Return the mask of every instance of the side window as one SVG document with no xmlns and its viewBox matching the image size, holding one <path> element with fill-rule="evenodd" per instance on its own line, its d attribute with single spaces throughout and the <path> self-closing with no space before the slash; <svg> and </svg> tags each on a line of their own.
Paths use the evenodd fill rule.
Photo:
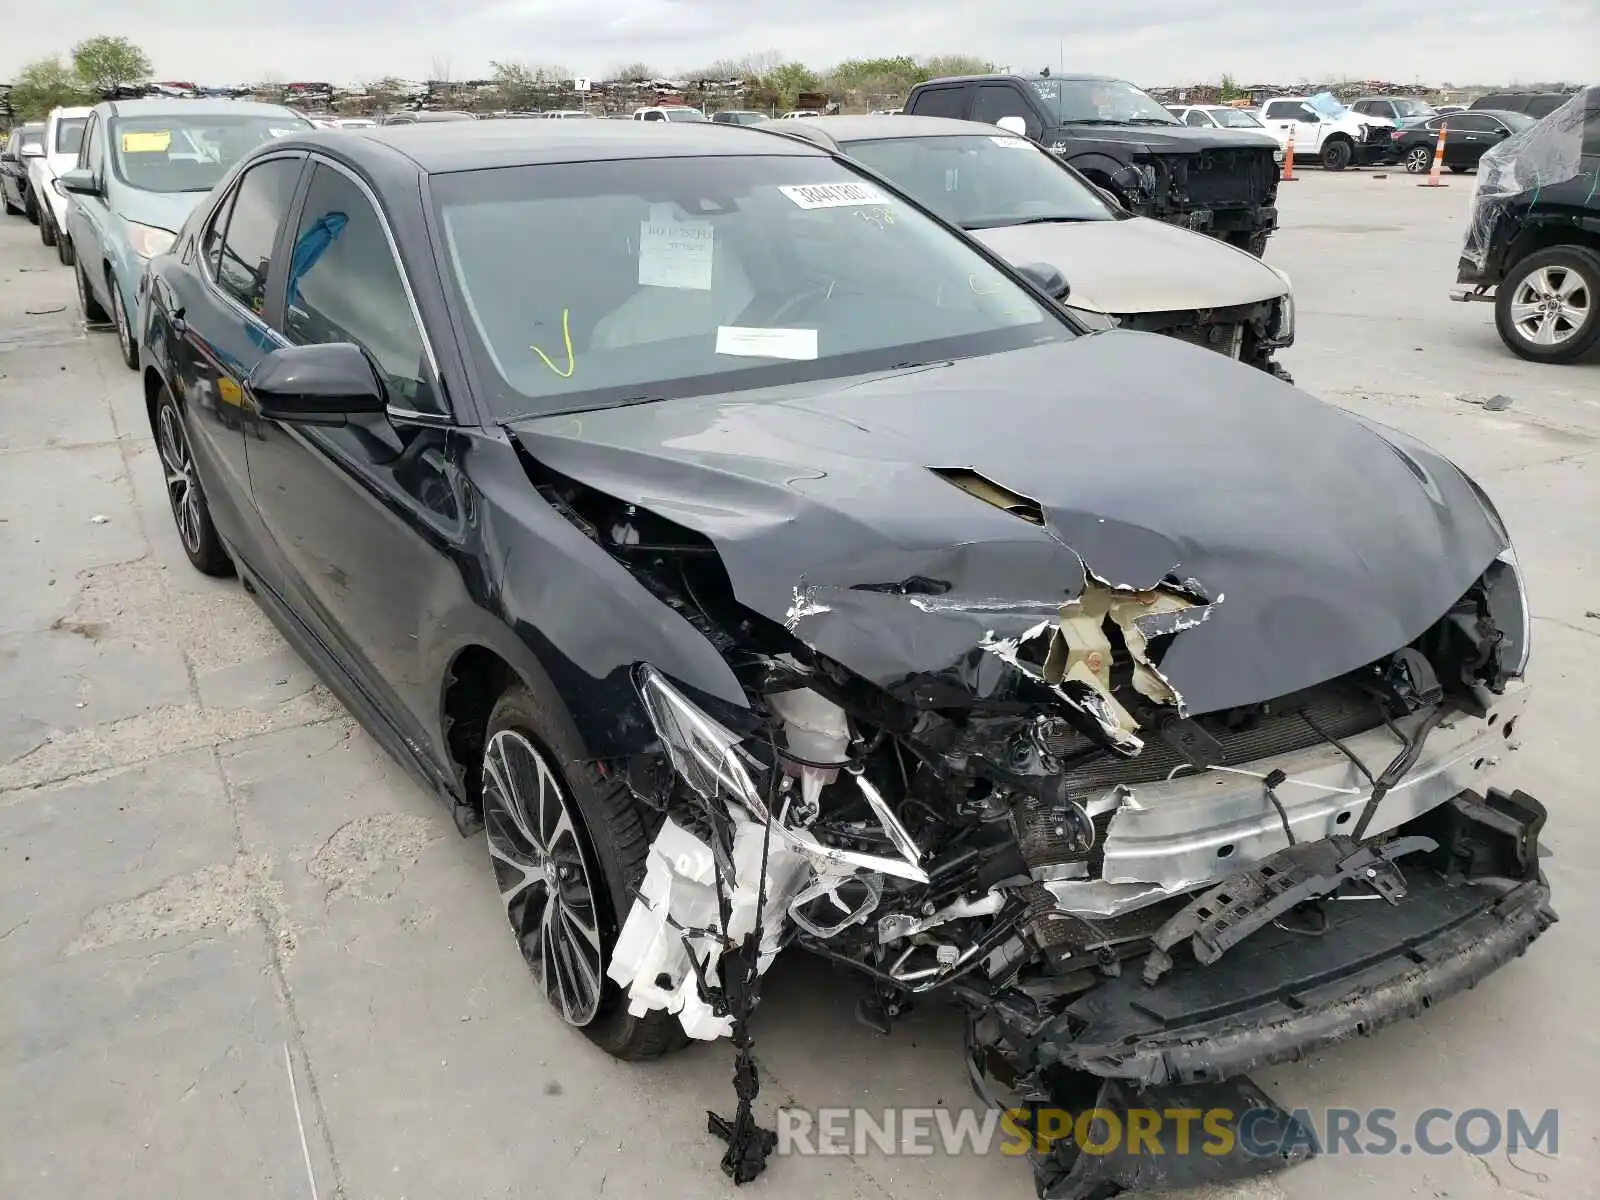
<svg viewBox="0 0 1600 1200">
<path fill-rule="evenodd" d="M 265 307 L 266 285 L 276 236 L 292 200 L 303 160 L 296 157 L 268 160 L 248 169 L 237 184 L 229 208 L 225 236 L 221 243 L 217 280 L 222 289 L 252 312 L 261 315 Z"/>
<path fill-rule="evenodd" d="M 1491 132 L 1498 128 L 1498 122 L 1492 118 L 1480 115 L 1468 114 L 1460 114 L 1456 120 L 1450 123 L 1451 132 L 1463 132 L 1482 133 Z"/>
<path fill-rule="evenodd" d="M 201 241 L 201 250 L 206 266 L 206 274 L 213 279 L 217 279 L 221 260 L 223 239 L 237 192 L 236 187 L 223 199 L 206 228 Z"/>
<path fill-rule="evenodd" d="M 395 405 L 419 411 L 436 413 L 441 409 L 427 381 L 425 344 L 408 301 L 401 273 L 379 217 L 365 193 L 344 173 L 322 164 L 315 167 L 293 243 L 284 332 L 296 344 L 352 342 L 362 347 L 376 364 Z"/>
<path fill-rule="evenodd" d="M 1291 120 L 1296 119 L 1299 106 L 1293 102 L 1285 102 L 1281 101 L 1270 103 L 1267 107 L 1264 114 L 1266 118 L 1278 120 Z"/>
<path fill-rule="evenodd" d="M 1038 119 L 1023 96 L 1008 84 L 984 84 L 977 88 L 972 107 L 971 120 L 987 124 L 997 124 L 1002 117 L 1013 116 L 1023 119 L 1028 135 L 1038 137 L 1042 131 Z M 919 106 L 918 115 L 943 115 Z M 943 93 L 960 98 L 960 89 L 945 89 Z"/>
<path fill-rule="evenodd" d="M 1212 123 L 1209 115 L 1198 109 L 1190 109 L 1185 116 L 1185 123 L 1190 126 L 1197 127 L 1211 127 Z"/>
<path fill-rule="evenodd" d="M 964 89 L 956 87 L 928 88 L 919 94 L 913 112 L 919 116 L 962 118 L 966 106 Z"/>
</svg>

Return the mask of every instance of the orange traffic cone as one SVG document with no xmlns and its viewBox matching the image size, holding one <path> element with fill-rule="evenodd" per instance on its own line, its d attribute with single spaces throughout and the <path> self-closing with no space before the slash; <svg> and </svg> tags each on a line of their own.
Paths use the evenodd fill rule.
<svg viewBox="0 0 1600 1200">
<path fill-rule="evenodd" d="M 1428 180 L 1418 185 L 1420 187 L 1448 187 L 1441 180 L 1441 174 L 1444 161 L 1444 153 L 1447 135 L 1447 123 L 1441 122 L 1434 157 Z"/>
<path fill-rule="evenodd" d="M 1292 182 L 1296 181 L 1293 168 L 1294 160 L 1294 130 L 1291 125 L 1286 147 L 1284 151 L 1284 157 L 1283 168 L 1280 182 Z"/>
</svg>

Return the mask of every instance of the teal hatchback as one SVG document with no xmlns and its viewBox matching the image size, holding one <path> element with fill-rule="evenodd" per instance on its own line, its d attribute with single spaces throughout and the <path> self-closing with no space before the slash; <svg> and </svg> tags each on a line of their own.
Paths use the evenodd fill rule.
<svg viewBox="0 0 1600 1200">
<path fill-rule="evenodd" d="M 243 155 L 269 139 L 301 134 L 313 128 L 310 122 L 282 106 L 227 100 L 137 100 L 104 102 L 92 108 L 75 168 L 62 173 L 55 185 L 68 197 L 67 230 L 75 255 L 80 304 L 86 322 L 111 322 L 117 330 L 124 360 L 135 370 L 138 365 L 137 339 L 133 332 L 138 311 L 139 283 L 148 260 L 168 249 L 190 213 Z"/>
</svg>

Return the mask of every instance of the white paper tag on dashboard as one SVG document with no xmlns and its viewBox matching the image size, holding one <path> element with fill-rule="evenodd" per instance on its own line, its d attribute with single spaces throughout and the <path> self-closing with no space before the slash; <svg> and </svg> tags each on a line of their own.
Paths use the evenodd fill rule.
<svg viewBox="0 0 1600 1200">
<path fill-rule="evenodd" d="M 818 356 L 818 334 L 816 329 L 788 329 L 722 326 L 717 330 L 716 354 L 796 360 L 815 360 Z"/>
<path fill-rule="evenodd" d="M 1014 149 L 1033 149 L 1033 143 L 1026 139 L 1018 137 L 994 136 L 989 139 L 999 147 Z"/>
<path fill-rule="evenodd" d="M 870 184 L 858 182 L 837 182 L 822 184 L 781 186 L 777 189 L 801 209 L 816 209 L 873 205 L 889 205 L 888 195 Z"/>
<path fill-rule="evenodd" d="M 638 284 L 642 286 L 707 291 L 712 287 L 714 256 L 714 236 L 711 222 L 699 220 L 677 220 L 673 205 L 654 205 L 648 219 L 642 222 L 640 228 Z"/>
</svg>

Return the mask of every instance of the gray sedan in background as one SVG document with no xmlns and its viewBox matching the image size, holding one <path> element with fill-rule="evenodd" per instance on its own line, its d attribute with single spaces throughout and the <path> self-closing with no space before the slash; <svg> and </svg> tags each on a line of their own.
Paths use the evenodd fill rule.
<svg viewBox="0 0 1600 1200">
<path fill-rule="evenodd" d="M 758 126 L 779 135 L 802 137 L 859 161 L 1020 268 L 1055 267 L 1057 299 L 1093 325 L 1162 333 L 1210 348 L 1288 380 L 1289 375 L 1272 356 L 1294 340 L 1294 304 L 1289 277 L 1256 257 L 1219 240 L 1127 212 L 1116 198 L 1025 138 L 991 125 L 943 118 L 871 115 L 800 118 Z"/>
</svg>

